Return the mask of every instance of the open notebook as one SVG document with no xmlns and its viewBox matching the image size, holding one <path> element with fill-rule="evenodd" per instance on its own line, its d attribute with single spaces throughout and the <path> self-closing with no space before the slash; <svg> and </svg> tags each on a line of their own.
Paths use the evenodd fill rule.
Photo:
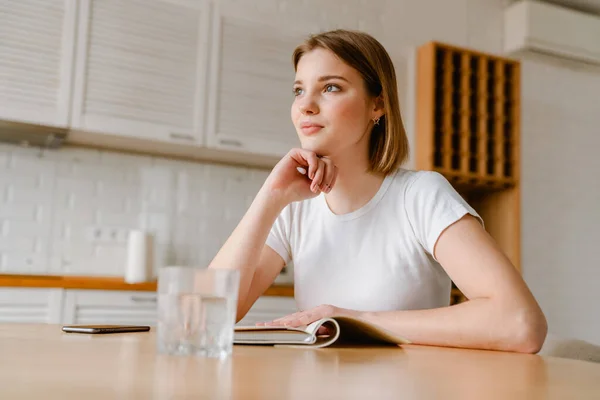
<svg viewBox="0 0 600 400">
<path fill-rule="evenodd" d="M 241 326 L 236 326 L 234 334 L 234 344 L 249 344 L 320 348 L 338 344 L 408 344 L 410 341 L 361 319 L 350 317 L 333 316 L 335 317 L 324 318 L 314 322 L 309 325 L 297 328 L 285 327 Z M 316 335 L 322 325 L 328 328 L 329 335 Z"/>
</svg>

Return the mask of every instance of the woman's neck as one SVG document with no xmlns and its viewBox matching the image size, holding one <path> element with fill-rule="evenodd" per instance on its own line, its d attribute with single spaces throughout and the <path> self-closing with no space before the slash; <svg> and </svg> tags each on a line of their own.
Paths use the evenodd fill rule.
<svg viewBox="0 0 600 400">
<path fill-rule="evenodd" d="M 334 160 L 335 164 L 338 169 L 338 173 L 335 184 L 330 193 L 326 194 L 326 200 L 329 207 L 333 213 L 338 215 L 345 214 L 358 210 L 370 201 L 377 193 L 385 177 L 383 174 L 368 172 L 369 164 L 368 156 L 362 157 L 355 156 Z"/>
</svg>

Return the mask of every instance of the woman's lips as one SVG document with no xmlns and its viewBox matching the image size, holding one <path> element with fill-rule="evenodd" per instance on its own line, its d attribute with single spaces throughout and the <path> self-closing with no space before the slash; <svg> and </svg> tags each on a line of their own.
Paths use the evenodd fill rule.
<svg viewBox="0 0 600 400">
<path fill-rule="evenodd" d="M 316 134 L 318 132 L 322 129 L 323 129 L 323 126 L 317 124 L 309 123 L 303 123 L 300 128 L 303 134 L 308 135 Z"/>
</svg>

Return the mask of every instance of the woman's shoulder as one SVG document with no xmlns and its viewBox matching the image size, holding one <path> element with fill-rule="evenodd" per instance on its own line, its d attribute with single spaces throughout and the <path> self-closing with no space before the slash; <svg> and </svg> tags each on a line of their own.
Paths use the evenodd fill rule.
<svg viewBox="0 0 600 400">
<path fill-rule="evenodd" d="M 405 168 L 399 168 L 394 176 L 394 186 L 405 194 L 420 194 L 433 193 L 442 190 L 449 190 L 453 191 L 453 187 L 444 175 L 436 171 L 422 170 L 416 170 Z"/>
</svg>

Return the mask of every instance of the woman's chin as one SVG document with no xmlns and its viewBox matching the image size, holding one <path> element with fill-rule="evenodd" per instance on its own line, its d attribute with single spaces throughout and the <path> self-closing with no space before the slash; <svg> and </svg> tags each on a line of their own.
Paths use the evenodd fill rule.
<svg viewBox="0 0 600 400">
<path fill-rule="evenodd" d="M 313 140 L 301 140 L 301 146 L 303 149 L 311 151 L 315 153 L 320 156 L 329 156 L 331 153 L 331 147 L 324 143 L 319 143 L 319 141 Z"/>
<path fill-rule="evenodd" d="M 331 152 L 328 149 L 324 148 L 316 147 L 318 148 L 306 148 L 304 149 L 309 150 L 315 153 L 317 156 L 322 157 L 327 157 L 331 156 Z"/>
</svg>

